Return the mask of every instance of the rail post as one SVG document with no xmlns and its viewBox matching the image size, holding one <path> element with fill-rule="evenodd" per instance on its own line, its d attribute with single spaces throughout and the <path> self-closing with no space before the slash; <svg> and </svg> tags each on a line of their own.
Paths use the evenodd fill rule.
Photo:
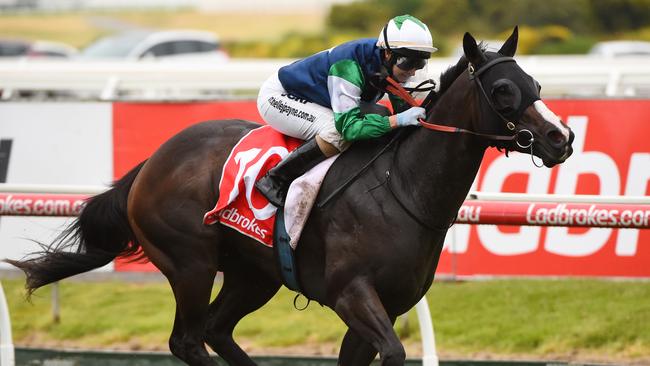
<svg viewBox="0 0 650 366">
<path fill-rule="evenodd" d="M 423 351 L 422 362 L 423 366 L 439 366 L 439 361 L 436 349 L 434 330 L 428 305 L 426 297 L 425 295 L 416 305 L 416 310 L 420 327 Z"/>
<path fill-rule="evenodd" d="M 12 341 L 11 327 L 8 307 L 2 286 L 0 282 L 0 366 L 14 366 L 15 364 L 14 347 Z"/>
</svg>

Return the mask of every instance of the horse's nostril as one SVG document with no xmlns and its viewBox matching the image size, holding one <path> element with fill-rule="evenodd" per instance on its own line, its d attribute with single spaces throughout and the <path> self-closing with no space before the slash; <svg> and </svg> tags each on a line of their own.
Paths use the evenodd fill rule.
<svg viewBox="0 0 650 366">
<path fill-rule="evenodd" d="M 564 136 L 559 130 L 555 129 L 553 129 L 547 133 L 547 137 L 552 145 L 556 147 L 560 147 L 566 142 Z"/>
</svg>

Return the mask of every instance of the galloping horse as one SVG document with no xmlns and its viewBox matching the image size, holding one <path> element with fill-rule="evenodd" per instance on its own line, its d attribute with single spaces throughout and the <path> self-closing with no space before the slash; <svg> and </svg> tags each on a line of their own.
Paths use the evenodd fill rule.
<svg viewBox="0 0 650 366">
<path fill-rule="evenodd" d="M 564 161 L 572 154 L 573 132 L 539 100 L 539 84 L 513 61 L 518 36 L 517 27 L 498 52 L 485 52 L 468 32 L 463 39 L 465 56 L 441 76 L 439 98 L 429 112 L 427 121 L 457 127 L 456 133 L 439 132 L 419 127 L 407 128 L 353 183 L 322 207 L 315 207 L 305 227 L 295 254 L 299 279 L 305 296 L 333 309 L 348 327 L 339 353 L 339 365 L 367 365 L 379 354 L 383 365 L 404 365 L 405 351 L 392 326 L 396 317 L 412 308 L 431 287 L 446 233 L 470 188 L 488 146 L 534 154 L 549 168 Z M 190 365 L 214 365 L 203 343 L 207 344 L 230 365 L 255 365 L 231 335 L 239 320 L 268 302 L 283 284 L 273 256 L 273 250 L 223 225 L 204 226 L 203 215 L 217 202 L 219 176 L 229 152 L 242 136 L 259 125 L 242 120 L 204 122 L 187 128 L 166 142 L 149 158 L 112 185 L 111 189 L 90 199 L 78 219 L 41 254 L 23 261 L 8 261 L 26 272 L 29 293 L 41 286 L 107 264 L 117 256 L 142 252 L 168 279 L 176 299 L 176 315 L 169 343 L 172 353 Z M 356 143 L 337 160 L 325 178 L 319 198 L 327 197 L 360 166 L 365 164 L 391 136 L 377 140 Z M 216 271 L 222 271 L 225 279 L 216 300 L 209 302 Z"/>
</svg>

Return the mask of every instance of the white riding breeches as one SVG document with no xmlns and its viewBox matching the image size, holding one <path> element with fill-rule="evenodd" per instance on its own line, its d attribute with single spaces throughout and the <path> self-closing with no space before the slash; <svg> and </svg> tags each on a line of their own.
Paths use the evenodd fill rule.
<svg viewBox="0 0 650 366">
<path fill-rule="evenodd" d="M 339 151 L 343 151 L 349 146 L 349 142 L 345 141 L 335 127 L 333 111 L 316 103 L 311 102 L 291 94 L 286 91 L 279 80 L 277 73 L 268 78 L 260 89 L 257 101 L 258 110 L 264 121 L 278 131 L 289 136 L 305 140 L 310 139 L 317 135 L 325 141 L 336 147 Z"/>
</svg>

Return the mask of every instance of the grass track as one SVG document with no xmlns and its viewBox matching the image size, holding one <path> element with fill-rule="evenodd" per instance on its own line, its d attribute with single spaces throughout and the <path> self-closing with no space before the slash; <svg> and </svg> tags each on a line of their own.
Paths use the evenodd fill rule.
<svg viewBox="0 0 650 366">
<path fill-rule="evenodd" d="M 428 295 L 439 350 L 443 357 L 552 358 L 570 360 L 618 361 L 650 364 L 650 282 L 622 282 L 591 280 L 500 280 L 487 282 L 435 283 Z M 46 288 L 37 292 L 31 305 L 23 301 L 22 280 L 3 280 L 11 311 L 15 341 L 18 345 L 90 348 L 116 348 L 166 350 L 168 333 L 171 328 L 174 306 L 171 292 L 166 283 L 87 283 L 67 281 L 61 284 L 62 322 L 57 324 L 52 323 L 50 309 L 50 291 Z M 243 320 L 236 330 L 236 336 L 251 353 L 302 353 L 335 354 L 344 332 L 344 327 L 332 311 L 312 303 L 307 311 L 300 312 L 293 309 L 293 294 L 283 289 L 267 306 Z M 400 321 L 397 326 L 411 357 L 418 355 L 420 338 L 415 313 L 411 311 L 407 327 Z"/>
</svg>

